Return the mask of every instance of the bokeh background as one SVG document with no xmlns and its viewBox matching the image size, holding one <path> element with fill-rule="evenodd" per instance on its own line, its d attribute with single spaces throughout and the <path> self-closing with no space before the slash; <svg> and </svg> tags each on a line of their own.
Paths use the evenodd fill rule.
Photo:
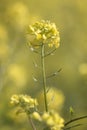
<svg viewBox="0 0 87 130">
<path fill-rule="evenodd" d="M 27 26 L 33 23 L 38 20 L 50 20 L 51 22 L 55 22 L 59 30 L 61 39 L 60 47 L 57 50 L 54 55 L 48 57 L 45 59 L 47 75 L 51 74 L 62 67 L 62 71 L 57 76 L 47 80 L 47 85 L 50 89 L 48 96 L 51 102 L 49 107 L 56 109 L 67 121 L 70 117 L 69 108 L 71 105 L 74 109 L 74 117 L 82 116 L 87 114 L 87 0 L 42 0 L 0 0 L 0 130 L 31 130 L 29 123 L 25 115 L 18 115 L 20 116 L 15 115 L 15 108 L 10 105 L 10 97 L 14 94 L 28 94 L 39 99 L 40 104 L 43 108 L 42 99 L 43 101 L 42 92 L 42 88 L 40 66 L 40 57 L 36 54 L 32 53 L 27 45 L 26 32 Z M 87 130 L 87 120 L 83 120 L 84 126 L 73 129 L 75 130 Z M 34 63 L 37 66 L 38 63 L 38 67 L 34 67 Z M 51 104 L 53 99 L 53 105 Z"/>
</svg>

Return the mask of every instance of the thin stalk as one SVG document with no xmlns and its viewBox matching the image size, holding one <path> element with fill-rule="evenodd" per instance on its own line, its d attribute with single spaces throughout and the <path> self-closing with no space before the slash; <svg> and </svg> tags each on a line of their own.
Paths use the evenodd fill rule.
<svg viewBox="0 0 87 130">
<path fill-rule="evenodd" d="M 41 50 L 41 56 L 42 70 L 43 82 L 44 96 L 45 109 L 47 113 L 48 109 L 47 99 L 46 88 L 46 79 L 45 66 L 45 60 L 44 62 L 45 56 L 45 49 L 43 44 L 42 43 Z"/>
<path fill-rule="evenodd" d="M 82 117 L 75 118 L 65 123 L 65 127 L 66 126 L 76 121 L 80 121 L 79 120 L 87 118 L 87 114 L 86 116 L 82 116 Z"/>
<path fill-rule="evenodd" d="M 77 124 L 72 126 L 71 126 L 64 129 L 62 130 L 70 130 L 72 128 L 78 127 L 84 124 Z"/>
<path fill-rule="evenodd" d="M 52 53 L 56 51 L 56 49 L 52 50 L 52 51 L 47 53 L 45 56 L 46 57 L 52 54 L 54 54 Z"/>
<path fill-rule="evenodd" d="M 29 115 L 28 117 L 29 121 L 33 130 L 36 130 L 36 128 L 31 117 Z"/>
</svg>

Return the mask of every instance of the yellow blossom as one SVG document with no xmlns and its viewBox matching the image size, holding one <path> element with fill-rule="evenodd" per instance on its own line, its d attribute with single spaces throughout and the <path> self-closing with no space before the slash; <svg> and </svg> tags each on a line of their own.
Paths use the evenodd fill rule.
<svg viewBox="0 0 87 130">
<path fill-rule="evenodd" d="M 42 20 L 41 22 L 37 22 L 34 24 L 29 26 L 28 31 L 30 45 L 33 47 L 39 46 L 43 44 L 48 44 L 49 47 L 53 47 L 53 46 L 57 48 L 59 47 L 60 39 L 59 33 L 55 24 L 56 23 L 51 23 L 50 21 L 46 21 Z M 32 35 L 33 38 L 31 38 Z"/>
<path fill-rule="evenodd" d="M 64 126 L 64 120 L 58 113 L 54 111 L 49 111 L 51 112 L 45 112 L 42 116 L 43 121 L 52 129 L 50 130 L 61 130 Z"/>
<path fill-rule="evenodd" d="M 32 118 L 39 121 L 42 121 L 42 119 L 39 113 L 37 112 L 33 112 L 32 114 Z"/>
<path fill-rule="evenodd" d="M 35 109 L 35 108 L 38 104 L 37 100 L 30 97 L 31 96 L 25 95 L 13 95 L 11 98 L 11 104 L 16 105 L 17 105 L 22 108 L 22 109 L 28 113 L 29 112 L 34 112 L 31 110 Z"/>
<path fill-rule="evenodd" d="M 20 104 L 19 103 L 19 99 L 18 95 L 13 95 L 11 98 L 11 102 L 10 103 L 14 105 Z"/>
</svg>

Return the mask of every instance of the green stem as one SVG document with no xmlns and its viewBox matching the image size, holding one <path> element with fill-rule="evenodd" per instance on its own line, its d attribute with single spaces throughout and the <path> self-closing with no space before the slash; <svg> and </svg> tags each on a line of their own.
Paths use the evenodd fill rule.
<svg viewBox="0 0 87 130">
<path fill-rule="evenodd" d="M 29 121 L 33 130 L 36 130 L 36 128 L 31 117 L 29 115 L 28 117 Z"/>
<path fill-rule="evenodd" d="M 42 70 L 43 82 L 44 96 L 45 107 L 46 113 L 48 110 L 47 98 L 46 89 L 46 79 L 45 66 L 44 57 L 45 59 L 45 51 L 44 44 L 42 44 L 41 49 L 41 58 L 42 66 Z"/>
<path fill-rule="evenodd" d="M 71 120 L 65 123 L 65 127 L 66 126 L 76 121 L 80 121 L 79 120 L 87 118 L 87 114 L 86 116 L 79 117 Z"/>
</svg>

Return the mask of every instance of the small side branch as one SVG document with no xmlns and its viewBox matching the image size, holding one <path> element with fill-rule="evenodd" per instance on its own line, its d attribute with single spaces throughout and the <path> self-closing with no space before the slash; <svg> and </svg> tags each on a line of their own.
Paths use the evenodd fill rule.
<svg viewBox="0 0 87 130">
<path fill-rule="evenodd" d="M 46 77 L 48 79 L 52 77 L 59 75 L 57 74 L 63 69 L 60 68 L 59 70 L 50 75 Z"/>
<path fill-rule="evenodd" d="M 75 118 L 65 123 L 65 126 L 67 126 L 72 123 L 80 120 L 83 119 L 87 118 L 87 114 L 86 116 L 82 116 L 77 118 Z"/>
<path fill-rule="evenodd" d="M 46 53 L 44 57 L 46 57 L 52 54 L 56 51 L 56 47 L 55 49 L 50 52 L 48 52 L 47 55 Z"/>
<path fill-rule="evenodd" d="M 35 53 L 40 54 L 39 52 L 35 50 L 32 46 L 30 48 L 29 43 L 26 43 L 26 45 L 31 51 Z M 38 47 L 38 46 L 39 45 L 35 46 Z"/>
<path fill-rule="evenodd" d="M 70 130 L 72 128 L 78 127 L 84 124 L 77 124 L 72 126 L 71 126 L 64 129 L 62 130 L 68 130 L 69 129 Z"/>
<path fill-rule="evenodd" d="M 32 52 L 39 54 L 41 54 L 33 48 L 32 47 L 30 48 Z"/>
</svg>

